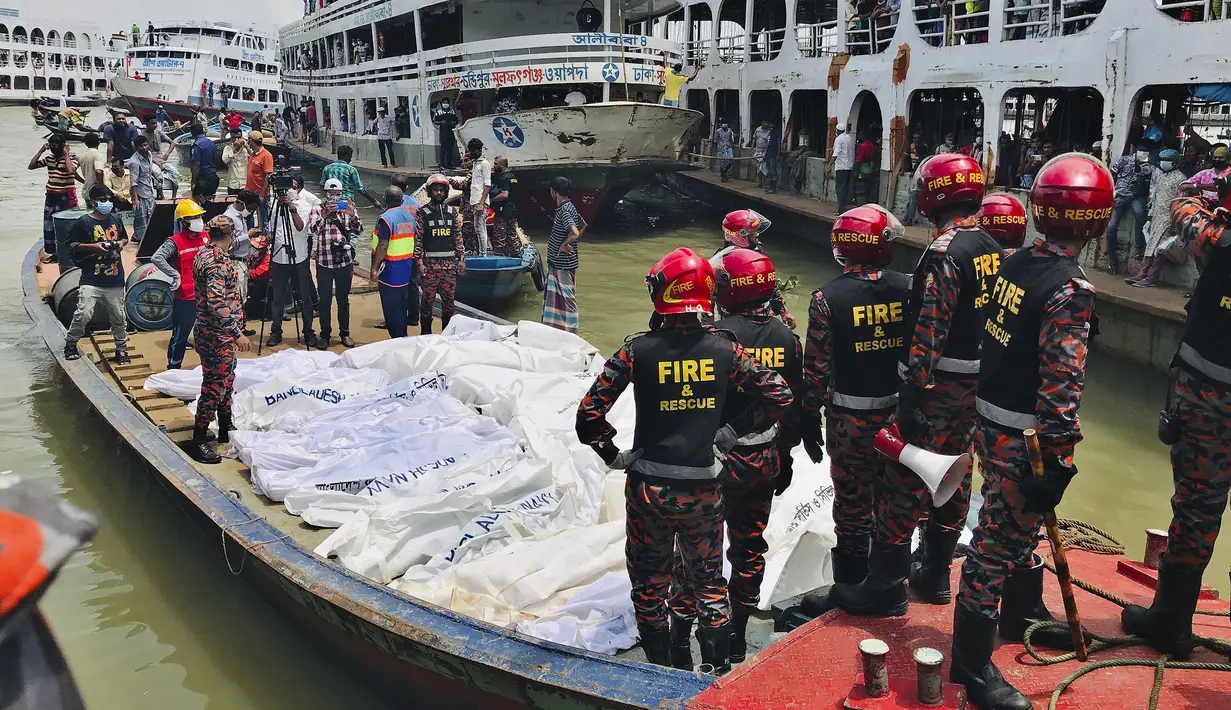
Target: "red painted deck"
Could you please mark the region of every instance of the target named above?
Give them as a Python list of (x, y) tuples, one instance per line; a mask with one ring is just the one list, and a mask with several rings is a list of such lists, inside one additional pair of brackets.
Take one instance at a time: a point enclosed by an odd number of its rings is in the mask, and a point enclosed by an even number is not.
[[(953, 608), (913, 603), (907, 616), (891, 619), (863, 619), (832, 611), (787, 635), (723, 678), (693, 700), (689, 710), (829, 710), (841, 707), (860, 669), (857, 646), (863, 639), (877, 637), (890, 645), (890, 678), (913, 679), (915, 671), (911, 653), (918, 647), (935, 647), (947, 655), (944, 676), (947, 681)], [(1119, 667), (1097, 670), (1077, 680), (1061, 697), (1059, 710), (1117, 710), (1146, 707), (1153, 682), (1153, 669)], [(1158, 709), (1165, 710), (1231, 708), (1231, 672), (1166, 670)], [(1007, 679), (1034, 701), (1036, 708), (1047, 708), (1051, 694), (1060, 681), (1083, 665), (1075, 661), (1043, 667), (1026, 654), (1022, 645), (1001, 643), (993, 657)], [(1148, 606), (1154, 590), (1117, 573), (1118, 557), (1073, 550), (1067, 553), (1073, 575), (1124, 598)], [(1087, 629), (1105, 636), (1123, 636), (1119, 623), (1120, 606), (1075, 588), (1078, 607)], [(1194, 633), (1208, 637), (1231, 637), (1231, 627), (1226, 617), (1195, 616)], [(1137, 646), (1097, 653), (1090, 661), (1118, 658), (1159, 658), (1150, 647)], [(1064, 615), (1056, 576), (1046, 572), (1044, 598), (1053, 614)], [(1226, 664), (1228, 659), (1202, 648), (1190, 660)], [(1201, 601), (1201, 608), (1227, 610), (1226, 600)], [(956, 561), (953, 572), (955, 594), (961, 561)]]

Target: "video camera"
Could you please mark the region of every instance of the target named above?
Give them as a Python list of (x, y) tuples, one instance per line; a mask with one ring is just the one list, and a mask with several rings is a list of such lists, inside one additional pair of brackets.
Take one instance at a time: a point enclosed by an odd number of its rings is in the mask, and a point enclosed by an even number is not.
[(301, 171), (301, 166), (293, 166), (289, 164), (289, 159), (284, 155), (279, 155), (275, 162), (275, 169), (270, 175), (270, 184), (272, 189), (279, 194), (284, 193), (293, 187), (293, 180), (299, 177), (302, 184)]

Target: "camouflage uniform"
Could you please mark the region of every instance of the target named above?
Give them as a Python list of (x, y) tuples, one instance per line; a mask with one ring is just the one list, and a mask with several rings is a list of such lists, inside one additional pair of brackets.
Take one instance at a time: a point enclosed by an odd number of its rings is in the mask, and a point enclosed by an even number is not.
[(454, 256), (445, 258), (425, 256), (425, 245), (428, 240), (427, 230), (429, 221), (436, 213), (437, 206), (430, 204), (420, 209), (416, 225), (417, 230), (414, 257), (419, 267), (421, 296), (419, 314), (423, 333), (430, 333), (434, 302), (438, 293), (441, 301), (441, 317), (442, 329), (447, 326), (453, 315), (455, 306), (455, 296), (459, 262), (465, 258), (466, 252), (463, 241), (463, 219), (460, 209), (457, 214), (453, 237)]
[[(677, 599), (676, 606), (698, 608), (700, 627), (717, 628), (727, 624), (729, 609), (726, 583), (721, 574), (723, 503), (719, 480), (671, 480), (637, 472), (636, 465), (629, 471), (626, 489), (627, 531), (626, 552), (638, 627), (665, 633), (669, 627), (667, 602), (673, 580), (673, 553), (678, 543), (688, 578), (687, 585), (696, 597), (692, 605)], [(592, 445), (612, 441), (617, 433), (605, 417), (634, 376), (633, 347), (628, 343), (605, 363), (604, 369), (578, 407), (576, 428), (580, 442)], [(765, 430), (781, 417), (794, 400), (785, 381), (775, 372), (760, 365), (738, 343), (731, 343), (735, 355), (727, 383), (728, 390), (737, 388), (754, 393), (771, 402), (773, 406), (751, 408), (739, 429), (748, 431)], [(698, 326), (680, 327), (688, 331)]]
[[(1027, 511), (1025, 490), (1033, 476), (1021, 430), (1007, 428), (982, 416), (977, 427), (976, 444), (982, 474), (984, 503), (963, 567), (957, 604), (969, 611), (995, 620), (1000, 614), (999, 606), (1006, 578), (1016, 569), (1031, 566), (1043, 513)], [(1094, 318), (1095, 287), (1079, 276), (1062, 285), (1047, 301), (1038, 340), (1040, 384), (1034, 413), (1036, 429), (1044, 456), (1075, 472), (1072, 464), (1074, 448), (1082, 438), (1077, 413), (1083, 388), (1089, 336)], [(1076, 259), (1076, 253), (1057, 243), (1042, 241), (1029, 248), (1034, 255)]]
[(195, 429), (204, 430), (213, 422), (216, 414), (224, 421), (230, 421), (237, 352), (235, 343), (242, 335), (243, 312), (239, 297), (238, 275), (227, 252), (212, 242), (197, 253), (193, 265), (197, 314), (194, 332), (194, 343), (202, 365), (203, 377), (201, 394), (198, 400), (195, 418)]

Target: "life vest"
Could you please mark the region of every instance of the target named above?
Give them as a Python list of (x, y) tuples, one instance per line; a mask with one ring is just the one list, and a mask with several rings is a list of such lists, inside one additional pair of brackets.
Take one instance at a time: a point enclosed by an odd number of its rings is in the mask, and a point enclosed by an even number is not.
[[(917, 322), (925, 284), (924, 267), (930, 258), (945, 254), (951, 255), (959, 271), (960, 278), (958, 302), (952, 313), (949, 331), (942, 355), (936, 366), (937, 371), (968, 377), (979, 374), (980, 345), (984, 328), (983, 305), (989, 296), (1003, 257), (1001, 249), (996, 241), (979, 227), (960, 227), (943, 232), (923, 254), (914, 274), (907, 322), (912, 335)], [(908, 341), (899, 361), (905, 366), (910, 348)]]
[[(378, 219), (385, 222), (389, 229), (390, 237), (382, 270), (378, 277), (380, 282), (386, 285), (398, 287), (406, 285), (410, 282), (415, 242), (416, 220), (406, 208), (396, 207), (385, 211)], [(374, 254), (379, 240), (374, 232), (372, 243), (372, 249)]]
[(1231, 386), (1231, 235), (1225, 233), (1215, 246), (1206, 266), (1202, 271), (1194, 292), (1187, 305), (1187, 324), (1172, 365), (1182, 367), (1197, 376), (1225, 388)]
[(180, 285), (173, 295), (176, 300), (195, 300), (195, 284), (193, 270), (193, 262), (198, 252), (206, 246), (208, 239), (204, 231), (194, 238), (193, 233), (186, 230), (173, 234), (170, 238), (176, 246), (178, 261), (176, 265), (180, 276)]
[(829, 325), (832, 332), (832, 363), (833, 367), (831, 405), (841, 410), (874, 411), (896, 407), (899, 384), (898, 363), (904, 351), (909, 348), (914, 324), (909, 320), (910, 278), (899, 272), (883, 270), (879, 279), (871, 280), (844, 273), (820, 289), (830, 309)]
[(657, 330), (640, 336), (628, 343), (634, 363), (633, 377), (636, 418), (634, 449), (642, 449), (642, 456), (629, 468), (643, 475), (674, 480), (713, 480), (722, 470), (714, 455), (712, 440), (721, 426), (734, 354), (732, 343), (722, 335), (695, 327), (687, 330)]
[(1084, 272), (1075, 260), (1057, 255), (1041, 255), (1030, 249), (1022, 249), (1006, 260), (997, 277), (987, 307), (986, 331), (983, 340), (976, 408), (982, 418), (1001, 427), (1015, 431), (1033, 428), (1037, 425), (1035, 414), (1041, 382), (1040, 365), (1040, 333), (1048, 302), (1058, 290), (1073, 278), (1084, 278)]
[(423, 223), (423, 250), (425, 258), (456, 258), (456, 247), (455, 242), (457, 231), (457, 221), (458, 211), (456, 207), (434, 204), (420, 208), (419, 218)]
[[(798, 339), (792, 331), (778, 319), (771, 316), (754, 319), (742, 314), (735, 314), (722, 318), (716, 326), (733, 334), (744, 349), (764, 366), (774, 370), (790, 382), (798, 381), (803, 368), (799, 356)], [(723, 423), (729, 423), (747, 411), (749, 407), (759, 406), (752, 396), (737, 389), (730, 394), (723, 416)], [(765, 444), (777, 438), (778, 428), (776, 424), (764, 431), (746, 434), (737, 441), (739, 446), (752, 446)]]

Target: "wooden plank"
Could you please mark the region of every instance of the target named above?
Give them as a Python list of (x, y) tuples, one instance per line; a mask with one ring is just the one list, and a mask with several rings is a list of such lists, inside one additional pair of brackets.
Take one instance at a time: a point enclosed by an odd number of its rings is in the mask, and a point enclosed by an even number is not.
[(187, 407), (179, 399), (169, 398), (154, 400), (149, 400), (138, 402), (138, 406), (146, 413), (171, 409), (178, 407), (182, 407), (187, 411)]

